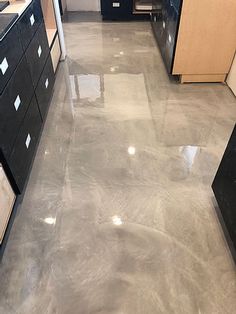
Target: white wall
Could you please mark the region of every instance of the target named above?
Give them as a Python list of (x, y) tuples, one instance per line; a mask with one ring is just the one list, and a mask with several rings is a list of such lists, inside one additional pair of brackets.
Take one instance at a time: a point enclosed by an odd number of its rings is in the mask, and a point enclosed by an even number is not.
[(100, 11), (100, 0), (67, 0), (67, 10), (70, 11)]

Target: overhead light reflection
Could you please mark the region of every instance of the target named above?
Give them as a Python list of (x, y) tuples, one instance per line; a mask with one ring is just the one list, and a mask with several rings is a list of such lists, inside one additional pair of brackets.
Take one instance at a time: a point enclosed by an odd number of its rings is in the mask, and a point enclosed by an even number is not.
[(184, 147), (180, 147), (180, 152), (182, 153), (187, 164), (189, 169), (193, 166), (196, 156), (200, 149), (199, 147), (195, 146), (182, 146)]
[(128, 150), (129, 155), (135, 155), (136, 152), (136, 148), (132, 146), (130, 146), (129, 145)]
[(56, 218), (50, 217), (48, 217), (44, 219), (44, 222), (50, 225), (55, 225), (56, 223)]
[(112, 217), (112, 220), (113, 224), (118, 226), (123, 224), (123, 222), (121, 218), (122, 217), (120, 217), (116, 215)]

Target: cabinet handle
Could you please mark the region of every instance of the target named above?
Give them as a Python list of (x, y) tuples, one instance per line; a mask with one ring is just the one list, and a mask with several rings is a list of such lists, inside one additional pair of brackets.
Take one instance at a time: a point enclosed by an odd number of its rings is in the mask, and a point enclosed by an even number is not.
[(25, 143), (27, 149), (28, 149), (31, 141), (31, 137), (29, 133), (28, 133)]
[(15, 110), (18, 111), (19, 108), (21, 104), (21, 100), (19, 95), (18, 95), (15, 100), (14, 103)]
[(34, 14), (33, 13), (30, 17), (30, 22), (31, 26), (33, 26), (35, 22)]
[(45, 87), (47, 90), (49, 83), (48, 77), (45, 82)]
[(42, 50), (41, 45), (39, 45), (38, 49), (37, 53), (38, 51), (38, 53), (39, 59), (42, 53)]
[(6, 56), (1, 63), (0, 66), (1, 71), (3, 75), (5, 74), (9, 66), (7, 60)]
[(163, 27), (165, 30), (166, 25), (165, 21), (163, 21)]
[(112, 6), (113, 4), (113, 7), (120, 7), (120, 3), (118, 2), (113, 2)]

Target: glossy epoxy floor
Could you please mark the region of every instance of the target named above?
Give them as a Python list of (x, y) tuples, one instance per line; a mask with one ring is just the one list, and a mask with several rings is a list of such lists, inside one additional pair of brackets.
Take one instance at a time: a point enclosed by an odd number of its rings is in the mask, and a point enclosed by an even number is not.
[(218, 314), (236, 313), (236, 272), (214, 210), (215, 203), (210, 186), (236, 119), (236, 101), (227, 87), (219, 84), (197, 84), (182, 86), (169, 81), (153, 37), (149, 23), (124, 23), (78, 22), (77, 15), (71, 15), (65, 25), (65, 31), (68, 53), (67, 61), (59, 69), (53, 99), (24, 200), (18, 212), (0, 268), (0, 313), (39, 314), (43, 313), (76, 314), (151, 314), (155, 313)]

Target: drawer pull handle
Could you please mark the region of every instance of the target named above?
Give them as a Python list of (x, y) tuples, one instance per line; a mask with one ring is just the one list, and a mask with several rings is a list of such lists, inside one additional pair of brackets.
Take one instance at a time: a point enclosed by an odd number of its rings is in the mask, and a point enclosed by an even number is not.
[(163, 21), (163, 27), (165, 30), (166, 25), (165, 21)]
[(6, 56), (1, 63), (0, 66), (1, 71), (3, 75), (5, 74), (9, 66), (7, 60)]
[(30, 17), (30, 22), (31, 26), (33, 26), (35, 22), (34, 14), (33, 13)]
[(170, 44), (172, 42), (172, 38), (170, 34), (169, 33), (168, 40)]
[(21, 100), (19, 95), (18, 95), (15, 100), (14, 105), (16, 111), (18, 111), (19, 108), (21, 104)]
[(28, 149), (31, 141), (31, 137), (30, 134), (28, 134), (25, 142), (26, 148)]
[(157, 18), (158, 17), (154, 16), (154, 22), (157, 22)]
[(39, 58), (40, 58), (42, 53), (42, 49), (40, 45), (39, 44), (38, 51), (37, 50), (38, 54)]
[(120, 3), (118, 2), (113, 2), (113, 7), (117, 7), (115, 8), (120, 7)]
[(45, 82), (45, 87), (47, 90), (49, 83), (48, 77)]

